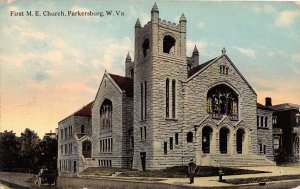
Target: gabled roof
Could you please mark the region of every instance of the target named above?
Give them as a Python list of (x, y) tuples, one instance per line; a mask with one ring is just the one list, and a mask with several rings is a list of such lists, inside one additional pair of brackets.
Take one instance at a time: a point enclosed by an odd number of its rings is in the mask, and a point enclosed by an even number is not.
[(80, 116), (91, 117), (91, 113), (92, 107), (94, 101), (91, 102), (73, 114), (76, 116)]
[(63, 121), (72, 116), (78, 116), (91, 117), (91, 112), (94, 101), (93, 101), (88, 104), (84, 106), (82, 107), (84, 108), (82, 108), (70, 115), (65, 118), (59, 122), (59, 123)]
[(289, 110), (293, 109), (300, 110), (300, 105), (289, 103), (286, 103), (282, 104), (277, 104), (279, 105), (270, 106), (271, 109), (278, 111), (285, 110)]
[(133, 97), (133, 79), (128, 77), (125, 77), (117, 75), (111, 74), (109, 72), (109, 75), (119, 87), (121, 90), (126, 92), (126, 96), (131, 97)]
[(188, 78), (196, 73), (210, 63), (216, 59), (217, 58), (214, 58), (210, 60), (197, 66), (192, 69), (188, 71)]
[[(255, 91), (244, 77), (239, 71), (230, 59), (226, 54), (222, 54), (222, 55), (212, 59), (194, 68), (190, 71), (191, 73), (192, 74), (188, 74), (188, 78), (187, 82), (192, 79), (197, 75), (204, 71), (207, 68), (215, 62), (224, 56), (232, 66), (245, 82), (249, 87), (255, 95), (257, 95)], [(195, 71), (192, 71), (193, 70)]]
[(265, 110), (274, 111), (268, 107), (263, 105), (259, 103), (257, 103), (257, 109)]
[(80, 139), (84, 136), (86, 135), (84, 134), (76, 134), (77, 138)]

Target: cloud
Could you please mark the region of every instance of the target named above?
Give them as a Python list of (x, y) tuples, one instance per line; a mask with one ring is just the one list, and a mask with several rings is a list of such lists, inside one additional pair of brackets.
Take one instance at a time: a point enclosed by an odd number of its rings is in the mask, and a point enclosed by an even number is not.
[(295, 61), (300, 62), (300, 53), (292, 55), (292, 59)]
[(108, 41), (104, 42), (107, 44), (101, 51), (103, 53), (103, 57), (98, 61), (99, 60), (93, 60), (92, 63), (93, 66), (98, 66), (100, 63), (108, 72), (112, 72), (118, 74), (124, 73), (124, 67), (123, 67), (127, 53), (131, 50), (131, 46), (133, 42), (131, 41), (129, 37), (124, 37), (124, 38), (120, 40), (116, 40), (112, 39)]
[(205, 25), (206, 24), (202, 21), (199, 21), (197, 24), (197, 28), (203, 28)]
[(265, 13), (270, 14), (276, 11), (275, 10), (271, 5), (262, 5), (264, 6), (254, 5), (256, 6), (252, 6), (254, 7), (252, 8), (254, 12), (259, 13)]
[(249, 57), (253, 59), (256, 57), (256, 53), (254, 49), (249, 48), (235, 47), (237, 46), (233, 47), (238, 50), (238, 51), (244, 55)]
[(293, 23), (296, 18), (300, 16), (300, 11), (298, 10), (285, 10), (281, 12), (277, 18), (275, 22), (275, 25), (278, 27), (284, 27), (288, 26)]
[(187, 52), (188, 55), (191, 55), (193, 51), (195, 45), (196, 45), (198, 50), (200, 54), (202, 54), (206, 52), (206, 48), (208, 47), (208, 43), (205, 41), (200, 41), (202, 40), (196, 41), (187, 40), (186, 44)]
[(46, 38), (47, 37), (45, 33), (38, 31), (32, 30), (28, 30), (26, 31), (22, 31), (21, 33), (21, 37), (26, 38), (32, 38), (38, 40), (44, 41)]

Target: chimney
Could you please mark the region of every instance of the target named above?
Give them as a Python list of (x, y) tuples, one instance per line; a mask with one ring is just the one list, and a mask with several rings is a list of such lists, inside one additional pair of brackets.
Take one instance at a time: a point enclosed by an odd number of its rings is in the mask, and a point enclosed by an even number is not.
[(265, 100), (265, 106), (272, 106), (272, 99), (270, 97), (266, 97)]

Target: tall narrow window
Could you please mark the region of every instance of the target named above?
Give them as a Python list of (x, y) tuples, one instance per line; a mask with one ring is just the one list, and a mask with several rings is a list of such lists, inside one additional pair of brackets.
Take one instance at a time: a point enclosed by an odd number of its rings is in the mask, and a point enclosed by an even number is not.
[(166, 156), (167, 152), (167, 142), (164, 142), (164, 153)]
[(144, 101), (143, 97), (144, 99), (143, 94), (143, 85), (141, 82), (141, 120), (143, 120), (143, 99)]
[(257, 127), (259, 127), (259, 116), (257, 116)]
[(140, 127), (140, 135), (141, 141), (143, 138), (143, 129), (144, 128)]
[(268, 117), (265, 117), (265, 127), (268, 127)]
[(176, 106), (175, 108), (176, 100), (176, 81), (174, 80), (172, 80), (172, 118), (175, 118), (176, 112)]
[(146, 126), (144, 126), (144, 139), (146, 139), (146, 133), (147, 135), (146, 130)]
[(166, 118), (169, 118), (169, 79), (166, 79)]
[(175, 145), (178, 145), (179, 139), (179, 134), (177, 133), (175, 133)]
[(261, 116), (261, 122), (260, 126), (263, 127), (264, 125), (263, 121), (263, 119), (264, 121), (263, 116)]
[(110, 149), (112, 152), (113, 148), (113, 141), (111, 137), (110, 141), (110, 145), (111, 145)]
[(145, 120), (147, 117), (147, 83), (145, 80), (145, 90), (144, 94), (145, 92), (144, 97), (145, 95), (145, 100), (144, 105), (145, 103), (144, 108), (145, 108), (144, 112), (145, 110), (144, 114)]
[(111, 141), (109, 138), (108, 140), (108, 152), (112, 151), (111, 150), (110, 146), (111, 147), (110, 141), (111, 143)]
[(263, 145), (263, 154), (266, 154), (266, 145)]
[(102, 152), (102, 140), (100, 140), (100, 152)]
[(173, 150), (173, 137), (170, 137), (170, 150)]
[(84, 125), (81, 125), (81, 133), (84, 133), (85, 131)]

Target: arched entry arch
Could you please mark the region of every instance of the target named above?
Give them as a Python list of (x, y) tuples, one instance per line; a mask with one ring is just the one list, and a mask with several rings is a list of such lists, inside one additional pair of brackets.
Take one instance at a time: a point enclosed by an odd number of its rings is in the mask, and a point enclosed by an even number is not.
[(221, 154), (227, 154), (228, 152), (228, 148), (229, 150), (228, 146), (230, 137), (230, 130), (226, 127), (222, 127), (219, 131), (219, 149)]
[(92, 145), (91, 141), (87, 140), (86, 140), (82, 142), (82, 154), (84, 157), (85, 158), (91, 158), (91, 153)]
[(202, 130), (202, 152), (208, 154), (206, 153), (211, 153), (211, 145), (212, 141), (213, 129), (209, 126), (204, 126)]
[(243, 149), (244, 144), (245, 140), (245, 130), (243, 128), (239, 128), (236, 133), (236, 150), (238, 154), (242, 154), (245, 149)]

